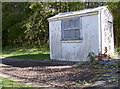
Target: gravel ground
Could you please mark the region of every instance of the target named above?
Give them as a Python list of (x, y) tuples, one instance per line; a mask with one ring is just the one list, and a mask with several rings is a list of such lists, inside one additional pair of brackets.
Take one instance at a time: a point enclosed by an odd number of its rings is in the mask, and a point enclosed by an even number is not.
[[(50, 87), (54, 87), (62, 89), (69, 89), (73, 88), (77, 89), (79, 88), (88, 89), (98, 89), (93, 87), (92, 88), (88, 87), (82, 87), (86, 85), (82, 85), (78, 83), (81, 81), (81, 82), (86, 81), (93, 80), (97, 78), (102, 75), (99, 71), (101, 70), (99, 69), (97, 69), (91, 66), (86, 65), (79, 67), (72, 66), (78, 62), (74, 62), (56, 61), (47, 61), (49, 60), (43, 61), (35, 61), (29, 60), (11, 59), (3, 58), (2, 61), (1, 65), (0, 63), (0, 68), (2, 68), (2, 70), (1, 72), (8, 75), (22, 79), (26, 79), (26, 81), (29, 81), (39, 83), (41, 85), (49, 85)], [(107, 73), (107, 72), (108, 71), (104, 72)], [(119, 88), (114, 88), (117, 89)], [(102, 89), (104, 89), (103, 87)], [(105, 89), (107, 89), (106, 87)]]

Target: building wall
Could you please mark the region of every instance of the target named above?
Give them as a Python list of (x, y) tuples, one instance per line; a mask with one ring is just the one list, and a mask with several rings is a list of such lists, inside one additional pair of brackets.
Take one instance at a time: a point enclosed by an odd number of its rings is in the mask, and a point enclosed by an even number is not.
[(61, 59), (61, 21), (59, 20), (57, 21), (53, 21), (49, 22), (49, 32), (50, 46), (50, 58), (53, 59)]
[(75, 61), (73, 60), (78, 61), (85, 61), (89, 59), (87, 57), (89, 52), (93, 52), (97, 54), (98, 52), (99, 43), (98, 40), (99, 40), (98, 37), (98, 15), (92, 15), (90, 16), (83, 16), (82, 19), (82, 29), (80, 29), (84, 31), (82, 31), (83, 33), (83, 40), (79, 41), (81, 42), (77, 41), (73, 41), (69, 42), (70, 41), (66, 42), (62, 42), (62, 58), (65, 59), (69, 60), (70, 61)]
[(70, 61), (85, 61), (89, 59), (87, 57), (89, 52), (93, 52), (97, 54), (98, 54), (99, 44), (99, 35), (98, 31), (99, 33), (98, 24), (98, 14), (95, 15), (91, 15), (85, 16), (83, 14), (82, 19), (82, 27), (81, 31), (82, 29), (83, 40), (66, 41), (61, 41), (61, 23), (60, 19), (59, 21), (53, 21), (49, 22), (50, 36), (50, 55), (51, 59), (65, 60)]
[(102, 27), (102, 53), (106, 52), (104, 50), (106, 46), (108, 50), (108, 52), (106, 53), (113, 55), (114, 55), (114, 40), (113, 27), (113, 20), (112, 16), (109, 12), (108, 9), (103, 9), (101, 15), (102, 19), (101, 17)]

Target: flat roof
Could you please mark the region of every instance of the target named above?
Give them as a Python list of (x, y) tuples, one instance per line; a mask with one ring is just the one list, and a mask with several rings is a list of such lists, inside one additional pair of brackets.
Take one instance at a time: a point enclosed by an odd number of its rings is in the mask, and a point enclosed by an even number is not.
[(107, 6), (102, 6), (94, 8), (85, 9), (77, 11), (68, 12), (62, 13), (60, 13), (52, 17), (48, 18), (48, 20), (50, 20), (60, 18), (71, 16), (83, 14), (93, 12), (98, 11), (104, 8), (108, 8), (108, 4)]

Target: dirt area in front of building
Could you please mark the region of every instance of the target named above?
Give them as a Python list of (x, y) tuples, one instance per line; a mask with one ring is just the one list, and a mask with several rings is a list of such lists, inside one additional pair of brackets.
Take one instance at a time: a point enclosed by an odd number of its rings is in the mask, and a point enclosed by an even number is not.
[[(46, 85), (48, 86), (62, 89), (63, 88), (65, 89), (76, 88), (74, 87), (79, 88), (87, 89), (88, 88), (82, 87), (86, 84), (93, 84), (93, 82), (97, 81), (102, 75), (114, 73), (114, 76), (116, 73), (118, 78), (119, 72), (115, 71), (114, 66), (113, 69), (109, 69), (112, 71), (110, 72), (108, 68), (101, 69), (90, 65), (86, 65), (76, 66), (74, 65), (78, 65), (78, 62), (74, 62), (56, 61), (41, 61), (23, 60), (16, 60), (7, 62), (6, 60), (11, 60), (6, 58), (7, 59), (2, 59), (3, 62), (0, 65), (0, 66), (2, 69), (2, 73), (5, 74), (21, 79), (26, 79), (26, 81), (29, 81), (39, 83), (41, 85)], [(113, 84), (116, 84), (116, 82), (113, 82)], [(93, 88), (96, 89), (98, 88)]]

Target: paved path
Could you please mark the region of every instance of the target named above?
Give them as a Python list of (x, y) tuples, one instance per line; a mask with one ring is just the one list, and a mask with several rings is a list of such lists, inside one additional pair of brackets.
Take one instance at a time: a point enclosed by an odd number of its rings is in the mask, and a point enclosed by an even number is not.
[(12, 80), (12, 81), (21, 83), (25, 85), (28, 85), (32, 87), (50, 87), (46, 85), (41, 84), (43, 85), (41, 85), (39, 84), (34, 82), (26, 81), (25, 79), (21, 79), (7, 75), (7, 74), (0, 73), (0, 77), (6, 78)]
[[(0, 60), (2, 60), (2, 64), (0, 64), (0, 66), (2, 69), (2, 71), (1, 72), (10, 76), (15, 77), (19, 79), (23, 79), (27, 81), (36, 83), (40, 85), (41, 86), (45, 86), (54, 87), (62, 89), (62, 88), (67, 89), (69, 89), (71, 87), (77, 87), (81, 88), (86, 89), (90, 88), (91, 89), (90, 87), (92, 87), (92, 89), (98, 89), (93, 87), (95, 87), (99, 85), (103, 86), (104, 85), (107, 83), (103, 81), (100, 81), (96, 83), (93, 85), (90, 84), (82, 86), (83, 85), (75, 85), (80, 81), (86, 81), (91, 80), (99, 76), (101, 74), (97, 71), (100, 71), (100, 69), (96, 69), (92, 67), (86, 66), (78, 67), (74, 67), (75, 62), (70, 62), (52, 61), (38, 61), (28, 60), (12, 59), (4, 58)], [(114, 86), (113, 84), (114, 88), (116, 85)], [(108, 83), (107, 85), (109, 85)], [(104, 89), (103, 87), (102, 89)], [(115, 89), (117, 89), (116, 87)]]

